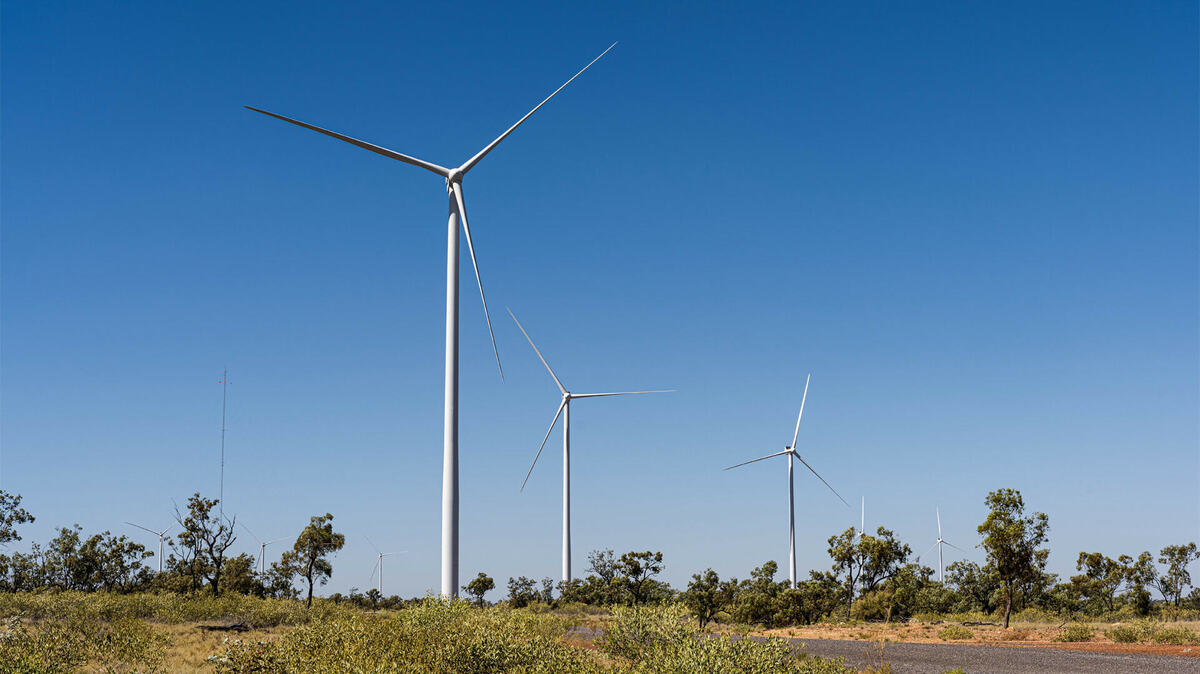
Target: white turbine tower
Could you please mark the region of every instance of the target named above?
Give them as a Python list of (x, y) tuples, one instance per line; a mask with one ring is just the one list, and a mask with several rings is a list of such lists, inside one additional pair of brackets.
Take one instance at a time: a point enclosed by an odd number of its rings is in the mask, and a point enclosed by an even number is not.
[(376, 564), (372, 571), (371, 578), (375, 578), (377, 571), (378, 575), (378, 581), (377, 590), (382, 597), (383, 592), (383, 561), (385, 557), (407, 553), (407, 551), (384, 553), (368, 538), (364, 537), (368, 542), (376, 551), (378, 555)]
[(579, 394), (568, 392), (510, 309), (510, 315), (531, 345), (559, 389), (561, 394), (560, 404), (521, 487), (523, 490), (542, 451), (560, 415), (563, 419), (563, 473), (562, 578), (563, 582), (571, 580), (570, 484), (570, 405), (572, 400), (588, 398), (672, 392), (674, 390), (633, 391)]
[(444, 179), (449, 200), (447, 232), (447, 277), (445, 362), (442, 521), (441, 596), (458, 596), (459, 545), (458, 374), (459, 239), (458, 228), (460, 219), (472, 261), (498, 366), (503, 377), (474, 250), (466, 213), (462, 184), (464, 176), (480, 161), (540, 108), (611, 49), (614, 43), (498, 137), (457, 168), (448, 168), (287, 117), (248, 106), (249, 109), (330, 136), (384, 156), (430, 171)]
[(865, 533), (865, 494), (862, 498), (861, 512), (860, 517), (860, 527), (858, 531), (858, 537), (860, 541)]
[(285, 540), (285, 538), (279, 538), (271, 540), (265, 542), (260, 539), (243, 523), (241, 523), (243, 527), (260, 545), (260, 553), (259, 558), (260, 574), (265, 574), (265, 550), (268, 545)]
[(791, 587), (796, 588), (795, 522), (794, 496), (793, 458), (799, 460), (849, 508), (848, 504), (825, 479), (821, 476), (800, 456), (796, 450), (799, 429), (804, 407), (810, 376), (806, 382), (793, 439), (793, 443), (782, 451), (728, 467), (724, 471), (778, 456), (787, 456), (789, 508), (789, 578)]
[[(928, 554), (935, 546), (938, 550), (939, 562), (939, 581), (944, 583), (943, 558), (943, 545), (948, 545), (953, 548), (965, 553), (966, 551), (947, 541), (942, 536), (942, 529), (940, 519), (940, 509), (935, 508), (935, 513), (937, 517), (937, 522), (938, 534), (935, 543), (923, 554)], [(920, 555), (916, 560), (920, 561)]]
[(163, 570), (163, 545), (166, 538), (164, 534), (174, 526), (174, 523), (160, 532), (159, 531), (155, 531), (146, 527), (127, 521), (125, 523), (143, 530), (155, 535), (159, 539), (158, 570), (160, 574)]

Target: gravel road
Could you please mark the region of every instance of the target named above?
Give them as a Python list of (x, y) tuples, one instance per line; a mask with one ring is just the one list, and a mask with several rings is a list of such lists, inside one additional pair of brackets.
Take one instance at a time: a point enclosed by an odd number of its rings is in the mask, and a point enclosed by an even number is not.
[[(1114, 654), (1062, 650), (1049, 648), (1026, 648), (943, 644), (887, 643), (884, 652), (885, 659), (898, 674), (939, 674), (957, 667), (969, 673), (1022, 674), (1053, 673), (1076, 674), (1143, 673), (1165, 674), (1200, 673), (1200, 658), (1177, 656)], [(878, 665), (877, 645), (870, 642), (809, 639), (788, 639), (799, 648), (803, 643), (805, 652), (828, 658), (845, 657), (847, 664), (854, 666)]]

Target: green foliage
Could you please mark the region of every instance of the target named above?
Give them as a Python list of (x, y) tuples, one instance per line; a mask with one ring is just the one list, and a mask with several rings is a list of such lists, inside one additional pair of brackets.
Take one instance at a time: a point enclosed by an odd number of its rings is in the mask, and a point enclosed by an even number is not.
[(17, 532), (17, 525), (31, 523), (36, 519), (19, 505), (23, 498), (18, 494), (10, 494), (0, 489), (0, 547), (14, 541), (18, 541), (22, 539)]
[(312, 516), (309, 525), (302, 530), (295, 543), (292, 550), (285, 554), (281, 563), (281, 570), (294, 569), (308, 582), (307, 605), (312, 606), (314, 585), (319, 582), (323, 586), (332, 575), (332, 565), (328, 558), (344, 546), (345, 538), (343, 534), (334, 532), (332, 527), (333, 515), (328, 513), (322, 516)]
[(55, 672), (69, 672), (92, 662), (106, 672), (130, 671), (162, 672), (168, 640), (165, 636), (155, 634), (145, 622), (136, 619), (124, 618), (109, 622), (93, 620), (78, 612), (67, 611), (45, 618), (33, 626), (25, 625), (20, 614), (9, 617), (0, 635), (0, 674)]
[(536, 588), (536, 582), (532, 579), (521, 576), (516, 579), (509, 578), (507, 586), (508, 592), (508, 602), (511, 608), (522, 608), (539, 601), (540, 595)]
[(985, 501), (990, 511), (984, 522), (978, 527), (978, 531), (984, 538), (982, 545), (988, 556), (989, 563), (994, 566), (1004, 590), (1004, 627), (1008, 628), (1014, 595), (1023, 586), (1036, 585), (1043, 574), (1050, 550), (1041, 548), (1047, 539), (1048, 517), (1043, 513), (1034, 513), (1025, 517), (1023, 499), (1018, 491), (1011, 489), (1001, 489), (989, 493)]
[(613, 619), (606, 626), (601, 648), (606, 654), (629, 663), (630, 671), (647, 673), (702, 672), (736, 672), (750, 674), (784, 672), (820, 674), (850, 674), (853, 670), (844, 666), (841, 661), (830, 661), (818, 658), (798, 656), (783, 639), (734, 639), (726, 635), (711, 637), (704, 635), (678, 606), (638, 606), (629, 608), (619, 607), (613, 609)]
[(1095, 636), (1095, 629), (1088, 625), (1080, 623), (1075, 623), (1065, 627), (1054, 638), (1055, 641), (1064, 642), (1080, 642), (1089, 641)]
[(974, 634), (969, 630), (963, 627), (956, 625), (950, 625), (938, 631), (938, 638), (948, 641), (953, 640), (966, 640), (974, 638)]
[(615, 565), (615, 570), (621, 579), (629, 597), (634, 605), (645, 603), (650, 593), (652, 577), (664, 571), (663, 557), (662, 553), (649, 551), (639, 552), (631, 551), (622, 555)]
[(1150, 584), (1157, 588), (1166, 602), (1172, 602), (1178, 607), (1181, 598), (1186, 592), (1191, 583), (1191, 579), (1187, 567), (1193, 560), (1200, 559), (1200, 553), (1195, 542), (1191, 542), (1185, 545), (1170, 545), (1163, 548), (1158, 559), (1158, 563), (1167, 565), (1167, 569), (1161, 574), (1155, 573), (1150, 579)]
[(729, 608), (737, 594), (737, 583), (735, 579), (722, 582), (717, 573), (710, 568), (702, 574), (694, 574), (685, 592), (681, 595), (684, 605), (697, 619), (699, 629)]
[(602, 671), (586, 651), (574, 649), (561, 640), (567, 629), (565, 621), (549, 616), (495, 608), (473, 608), (466, 602), (429, 599), (388, 615), (352, 613), (312, 622), (268, 643), (230, 641), (221, 654), (209, 658), (219, 672), (324, 673), (379, 672), (552, 672), (581, 673)]
[(1184, 627), (1166, 627), (1154, 630), (1149, 634), (1149, 639), (1154, 642), (1159, 644), (1180, 645), (1200, 645), (1200, 635)]
[(1136, 643), (1148, 639), (1152, 631), (1147, 624), (1136, 624), (1132, 625), (1119, 625), (1105, 632), (1105, 634), (1108, 638), (1117, 643)]
[(225, 554), (237, 539), (235, 534), (236, 518), (226, 518), (218, 511), (219, 500), (203, 498), (198, 492), (188, 498), (186, 514), (176, 508), (175, 519), (182, 530), (170, 545), (181, 555), (175, 567), (190, 578), (192, 591), (198, 590), (202, 579), (208, 581), (213, 596), (220, 595), (221, 582), (226, 560)]
[(484, 596), (495, 587), (494, 580), (483, 572), (479, 572), (476, 578), (462, 588), (466, 592), (476, 598), (476, 602), (481, 608), (484, 604)]

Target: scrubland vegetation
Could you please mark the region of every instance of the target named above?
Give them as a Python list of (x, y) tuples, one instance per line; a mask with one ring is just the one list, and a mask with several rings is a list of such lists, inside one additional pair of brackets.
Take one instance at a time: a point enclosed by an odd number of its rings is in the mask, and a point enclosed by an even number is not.
[[(722, 578), (712, 569), (694, 575), (682, 591), (658, 579), (666, 567), (661, 552), (593, 550), (585, 577), (565, 583), (521, 577), (507, 579), (505, 598), (488, 601), (496, 581), (481, 571), (462, 589), (472, 600), (385, 597), (375, 590), (314, 597), (314, 588), (332, 576), (334, 555), (344, 543), (329, 513), (311, 518), (291, 547), (261, 573), (250, 555), (226, 555), (235, 540), (236, 519), (220, 516), (217, 502), (195, 494), (180, 513), (162, 573), (151, 570), (152, 553), (140, 544), (109, 532), (86, 536), (79, 527), (65, 527), (47, 544), (0, 555), (0, 672), (135, 671), (283, 672), (434, 671), (849, 672), (843, 664), (804, 657), (784, 640), (744, 638), (754, 634), (875, 640), (1091, 642), (1104, 644), (1199, 645), (1200, 591), (1192, 588), (1188, 565), (1200, 557), (1195, 542), (1113, 559), (1097, 552), (1078, 553), (1075, 575), (1063, 580), (1047, 571), (1049, 519), (1044, 513), (1027, 513), (1019, 492), (1001, 489), (986, 496), (990, 514), (978, 527), (983, 563), (956, 561), (947, 566), (945, 584), (884, 526), (869, 534), (851, 528), (827, 539), (831, 568), (812, 572), (793, 589), (770, 560), (741, 578)], [(0, 547), (19, 540), (19, 527), (33, 520), (18, 497), (0, 492)]]

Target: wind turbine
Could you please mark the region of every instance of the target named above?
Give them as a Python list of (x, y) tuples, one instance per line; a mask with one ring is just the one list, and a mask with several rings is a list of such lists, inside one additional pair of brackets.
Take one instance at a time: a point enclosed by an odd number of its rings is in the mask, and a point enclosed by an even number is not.
[[(943, 553), (942, 546), (946, 545), (965, 553), (966, 551), (951, 543), (943, 539), (940, 518), (940, 510), (935, 507), (935, 513), (937, 517), (938, 533), (936, 542), (923, 554), (927, 554), (936, 546), (938, 550), (939, 560), (939, 578), (940, 582), (944, 583), (943, 559)], [(916, 560), (920, 561), (920, 555)]]
[(858, 537), (860, 541), (865, 533), (865, 494), (862, 498), (860, 526), (858, 533)]
[(271, 540), (265, 542), (260, 539), (243, 523), (241, 523), (243, 527), (260, 545), (259, 566), (260, 564), (260, 574), (265, 574), (265, 548), (269, 545), (286, 539), (283, 537)]
[(560, 415), (563, 417), (563, 498), (562, 581), (571, 581), (570, 484), (570, 405), (572, 400), (588, 398), (671, 392), (674, 390), (634, 391), (578, 394), (570, 392), (565, 388), (511, 310), (509, 308), (508, 312), (554, 380), (561, 393), (561, 402), (543, 440), (521, 487), (523, 490), (542, 451)]
[(125, 523), (153, 534), (159, 538), (158, 568), (160, 574), (163, 570), (163, 544), (166, 538), (164, 534), (174, 526), (174, 523), (160, 532), (148, 528), (131, 522), (126, 521)]
[(614, 43), (498, 137), (457, 168), (448, 168), (300, 121), (246, 105), (249, 109), (341, 140), (370, 151), (429, 171), (444, 179), (449, 200), (447, 231), (447, 267), (444, 414), (442, 513), (441, 596), (458, 596), (459, 549), (458, 370), (459, 245), (458, 224), (460, 219), (475, 272), (496, 360), (503, 379), (503, 372), (499, 359), (467, 219), (462, 184), (463, 178), (473, 167), (547, 102), (614, 47)]
[(798, 459), (848, 507), (850, 507), (840, 494), (801, 457), (796, 450), (799, 429), (805, 403), (809, 382), (811, 375), (806, 378), (805, 386), (794, 434), (793, 443), (782, 451), (731, 466), (723, 470), (728, 470), (778, 456), (787, 456), (789, 507), (789, 575), (790, 585), (794, 589), (796, 585), (795, 526), (793, 459)]
[(385, 557), (390, 556), (407, 553), (407, 551), (384, 553), (368, 538), (364, 537), (378, 553), (377, 561), (375, 566), (372, 571), (371, 578), (375, 577), (377, 570), (378, 574), (378, 583), (377, 588), (380, 595), (382, 596), (383, 577), (383, 561)]

